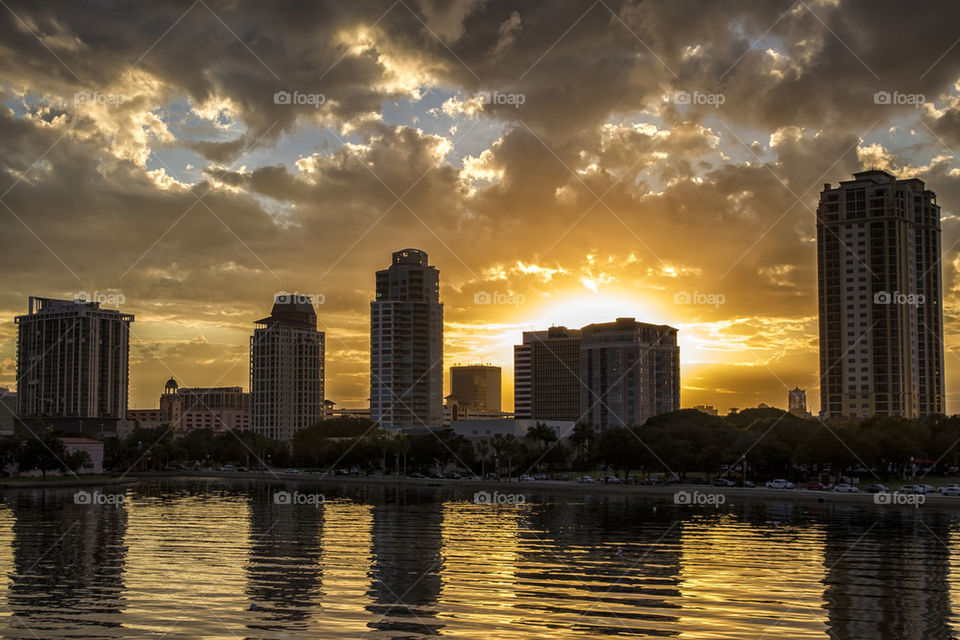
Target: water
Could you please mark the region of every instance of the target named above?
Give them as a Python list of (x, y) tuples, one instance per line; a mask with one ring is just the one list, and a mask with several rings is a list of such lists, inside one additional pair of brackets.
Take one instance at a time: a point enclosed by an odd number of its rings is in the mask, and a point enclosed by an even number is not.
[[(348, 638), (397, 639), (431, 637), (482, 639), (637, 637), (646, 638), (919, 638), (950, 638), (958, 623), (951, 601), (958, 596), (956, 536), (960, 511), (733, 499), (721, 508), (678, 506), (663, 499), (585, 492), (527, 491), (524, 506), (474, 505), (472, 489), (422, 487), (417, 489), (337, 484), (319, 487), (201, 479), (151, 482), (103, 491), (125, 493), (123, 506), (74, 504), (73, 489), (8, 490), (0, 511), (0, 626), (3, 638)], [(275, 491), (324, 492), (323, 506), (274, 504)]]

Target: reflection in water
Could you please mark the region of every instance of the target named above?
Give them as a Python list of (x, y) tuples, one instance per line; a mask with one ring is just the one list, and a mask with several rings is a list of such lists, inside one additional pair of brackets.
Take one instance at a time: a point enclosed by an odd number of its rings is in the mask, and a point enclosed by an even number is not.
[(443, 625), (437, 622), (437, 602), (440, 592), (443, 566), (442, 547), (443, 504), (436, 501), (422, 501), (397, 489), (392, 497), (374, 506), (371, 542), (372, 564), (370, 570), (370, 595), (374, 602), (367, 609), (378, 616), (368, 624), (375, 630), (435, 635)]
[(906, 638), (951, 638), (948, 621), (951, 615), (948, 582), (950, 562), (950, 526), (954, 518), (935, 512), (922, 517), (916, 510), (904, 509), (891, 510), (877, 509), (868, 511), (845, 507), (838, 515), (841, 522), (829, 527), (824, 563), (827, 569), (825, 597), (829, 614), (829, 637), (834, 638), (867, 637), (879, 640)]
[(20, 494), (7, 504), (12, 521), (12, 551), (13, 565), (7, 586), (6, 601), (11, 615), (6, 621), (9, 626), (5, 638), (62, 638), (61, 628), (69, 628), (86, 638), (116, 637), (115, 628), (121, 625), (121, 613), (125, 607), (123, 576), (126, 551), (123, 543), (127, 525), (127, 512), (123, 504), (75, 504), (72, 491), (46, 490)]
[(249, 581), (247, 592), (255, 609), (262, 612), (257, 618), (261, 621), (250, 625), (250, 629), (273, 630), (302, 630), (308, 628), (307, 621), (314, 611), (320, 611), (321, 567), (319, 562), (321, 551), (321, 532), (323, 520), (323, 507), (310, 502), (300, 504), (278, 503), (274, 497), (280, 492), (287, 496), (293, 495), (292, 490), (282, 487), (263, 485), (251, 485), (249, 489), (250, 508), (249, 559), (247, 570)]
[[(826, 504), (736, 500), (719, 508), (682, 506), (644, 496), (581, 492), (526, 491), (526, 505), (473, 504), (470, 492), (450, 486), (406, 488), (333, 482), (321, 489), (327, 500), (320, 506), (275, 504), (274, 491), (295, 489), (283, 483), (211, 480), (147, 481), (127, 490), (121, 507), (74, 504), (72, 490), (9, 490), (0, 508), (0, 566), (7, 578), (0, 590), (0, 638), (21, 638), (310, 639), (370, 638), (387, 640), (434, 637), (510, 640), (531, 638), (672, 637), (693, 639), (830, 638), (861, 640), (949, 638), (957, 623), (949, 594), (960, 593), (952, 550), (960, 514), (952, 510), (881, 508), (868, 504)], [(298, 491), (316, 492), (303, 482)]]

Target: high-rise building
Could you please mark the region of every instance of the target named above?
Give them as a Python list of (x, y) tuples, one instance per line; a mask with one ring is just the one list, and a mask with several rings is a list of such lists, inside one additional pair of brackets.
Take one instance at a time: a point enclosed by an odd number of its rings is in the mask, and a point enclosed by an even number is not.
[(676, 329), (665, 325), (655, 325), (638, 322), (632, 318), (619, 318), (614, 322), (588, 325), (581, 330), (580, 375), (582, 382), (579, 395), (584, 422), (599, 430), (608, 427), (641, 425), (652, 416), (680, 409), (680, 380), (679, 349)]
[(99, 302), (29, 297), (28, 315), (18, 316), (17, 391), (18, 416), (28, 425), (36, 419), (65, 432), (97, 434), (114, 433), (125, 424), (128, 395), (129, 326), (135, 316), (115, 310), (101, 309)]
[(291, 440), (295, 432), (319, 422), (323, 416), (325, 340), (324, 332), (318, 330), (316, 314), (310, 297), (294, 294), (283, 294), (276, 296), (271, 315), (256, 322), (257, 327), (250, 341), (250, 423), (252, 431), (273, 439), (285, 441)]
[(797, 387), (788, 391), (788, 412), (799, 417), (804, 417), (807, 415), (806, 398), (806, 391)]
[(932, 192), (918, 179), (899, 180), (884, 171), (872, 170), (855, 173), (853, 180), (841, 182), (836, 189), (825, 183), (817, 211), (817, 227), (821, 395), (821, 415), (832, 416), (896, 415), (911, 418), (944, 412), (944, 372), (941, 279), (940, 209)]
[(370, 403), (371, 419), (386, 430), (404, 430), (441, 427), (443, 417), (443, 306), (439, 299), (439, 270), (429, 264), (426, 252), (416, 249), (406, 249), (392, 253), (392, 266), (376, 273), (376, 298), (371, 303), (371, 362)]
[(485, 365), (479, 365), (454, 366), (450, 367), (451, 394), (456, 400), (460, 408), (470, 411), (485, 412), (501, 412), (501, 368), (497, 366)]
[(514, 360), (515, 380), (514, 385), (515, 412), (516, 419), (576, 421), (581, 417), (579, 372), (580, 368), (580, 331), (557, 326), (544, 331), (523, 332), (522, 344), (514, 346)]

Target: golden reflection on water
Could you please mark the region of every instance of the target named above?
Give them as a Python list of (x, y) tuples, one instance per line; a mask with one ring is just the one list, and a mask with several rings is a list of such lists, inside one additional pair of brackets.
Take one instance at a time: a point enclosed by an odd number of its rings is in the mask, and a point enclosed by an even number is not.
[(671, 505), (571, 495), (519, 505), (474, 504), (467, 495), (376, 488), (330, 496), (321, 506), (276, 504), (274, 494), (283, 484), (195, 482), (142, 485), (127, 491), (123, 506), (74, 505), (72, 491), (12, 492), (0, 508), (0, 567), (6, 577), (0, 623), (3, 638), (167, 638), (401, 639), (437, 637), (516, 640), (529, 638), (670, 637), (693, 639), (825, 638), (948, 638), (955, 619), (951, 605), (959, 597), (952, 546), (958, 523), (953, 514), (904, 512), (845, 506), (798, 507), (770, 502), (731, 510), (679, 509)]
[(826, 536), (820, 527), (810, 526), (803, 529), (776, 525), (758, 529), (725, 515), (696, 518), (684, 521), (680, 563), (681, 610), (677, 626), (681, 639), (738, 638), (754, 640), (762, 636), (780, 637), (783, 628), (789, 629), (789, 638), (824, 638), (827, 630), (823, 613), (823, 580), (825, 573), (823, 549)]

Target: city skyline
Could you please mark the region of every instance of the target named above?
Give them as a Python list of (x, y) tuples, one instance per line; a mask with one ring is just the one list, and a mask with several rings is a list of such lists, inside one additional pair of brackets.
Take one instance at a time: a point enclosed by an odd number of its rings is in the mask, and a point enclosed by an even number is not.
[[(467, 2), (459, 11), (362, 3), (325, 15), (322, 43), (299, 35), (259, 45), (242, 35), (302, 23), (300, 18), (251, 6), (224, 9), (156, 7), (150, 19), (117, 22), (63, 9), (54, 20), (38, 9), (18, 5), (9, 35), (18, 53), (5, 59), (3, 209), (9, 220), (0, 250), (7, 285), (0, 296), (0, 317), (18, 316), (28, 295), (67, 297), (78, 291), (126, 300), (121, 308), (138, 316), (131, 335), (131, 406), (145, 406), (171, 374), (197, 385), (246, 385), (248, 322), (261, 315), (263, 301), (282, 289), (322, 296), (319, 322), (329, 336), (326, 395), (345, 407), (365, 403), (369, 360), (367, 313), (372, 271), (392, 248), (419, 246), (444, 270), (445, 369), (455, 362), (493, 361), (503, 367), (505, 408), (510, 408), (512, 346), (523, 332), (558, 325), (579, 327), (624, 316), (678, 327), (683, 355), (681, 405), (711, 404), (721, 409), (782, 403), (784, 389), (797, 383), (810, 391), (810, 410), (819, 411), (816, 295), (815, 209), (820, 185), (872, 167), (926, 182), (939, 196), (943, 212), (943, 278), (947, 413), (957, 411), (957, 255), (960, 170), (955, 152), (960, 92), (954, 85), (954, 42), (934, 13), (911, 16), (910, 28), (865, 4), (822, 2), (737, 9), (737, 29), (715, 29), (729, 21), (719, 6), (689, 12), (621, 4), (523, 9)], [(15, 387), (15, 326), (0, 322), (0, 386)], [(879, 42), (913, 41), (911, 56), (895, 55)], [(112, 28), (123, 29), (127, 39), (100, 37)]]

